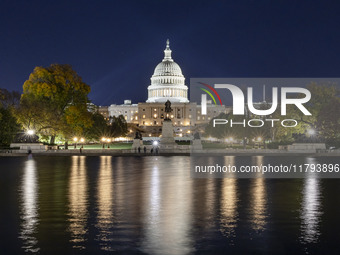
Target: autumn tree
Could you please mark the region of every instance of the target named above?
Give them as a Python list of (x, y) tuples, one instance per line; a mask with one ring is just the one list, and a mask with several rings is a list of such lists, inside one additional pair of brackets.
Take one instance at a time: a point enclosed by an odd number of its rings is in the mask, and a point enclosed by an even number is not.
[(94, 112), (92, 116), (93, 125), (91, 127), (87, 128), (86, 127), (85, 135), (88, 140), (97, 141), (101, 141), (99, 140), (103, 137), (110, 137), (110, 128), (108, 124), (108, 123), (103, 116), (97, 112)]
[(327, 142), (330, 145), (338, 147), (340, 146), (340, 98), (332, 98), (320, 111), (318, 116), (317, 123), (317, 130), (318, 130), (320, 134)]
[(53, 144), (56, 135), (62, 135), (67, 141), (73, 133), (82, 133), (84, 129), (92, 125), (92, 120), (90, 114), (87, 110), (88, 99), (88, 95), (90, 91), (90, 86), (83, 82), (81, 77), (74, 71), (70, 65), (53, 64), (48, 67), (36, 67), (23, 86), (23, 93), (20, 102), (20, 106), (17, 112), (18, 119), (25, 129), (34, 129), (37, 134), (48, 136), (50, 137), (50, 143)]
[(313, 82), (306, 87), (311, 93), (311, 99), (306, 103), (304, 105), (312, 115), (308, 116), (301, 113), (301, 111), (296, 107), (292, 105), (288, 106), (287, 111), (289, 114), (289, 118), (296, 119), (299, 123), (298, 127), (295, 130), (299, 129), (297, 133), (301, 133), (304, 134), (308, 133), (308, 129), (314, 129), (318, 138), (329, 140), (330, 136), (328, 135), (331, 133), (337, 133), (336, 129), (337, 125), (332, 124), (337, 115), (336, 113), (340, 111), (338, 103), (339, 99), (340, 91), (336, 84), (328, 83), (317, 83)]
[(112, 116), (114, 117), (110, 117), (110, 134), (112, 137), (116, 137), (125, 136), (127, 133), (127, 123), (123, 115), (119, 115), (118, 117)]

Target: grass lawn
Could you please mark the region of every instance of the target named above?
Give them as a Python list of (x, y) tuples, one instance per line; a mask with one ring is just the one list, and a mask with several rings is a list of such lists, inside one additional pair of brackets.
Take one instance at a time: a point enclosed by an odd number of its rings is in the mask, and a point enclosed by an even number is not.
[[(243, 149), (243, 146), (238, 144), (233, 144), (232, 146), (225, 143), (208, 143), (202, 142), (203, 149), (223, 149), (228, 148), (239, 149)], [(247, 145), (246, 149), (251, 149), (252, 147), (253, 146)]]
[[(110, 149), (131, 149), (132, 147), (132, 143), (112, 143), (108, 146), (110, 146)], [(87, 144), (86, 146), (85, 144), (83, 149), (102, 149), (102, 144)], [(69, 145), (69, 149), (74, 149), (74, 147), (73, 145)], [(80, 149), (81, 146), (79, 145), (77, 145), (77, 149)], [(107, 148), (107, 144), (105, 144), (105, 148)]]
[(175, 142), (179, 145), (190, 145), (190, 141), (177, 141)]

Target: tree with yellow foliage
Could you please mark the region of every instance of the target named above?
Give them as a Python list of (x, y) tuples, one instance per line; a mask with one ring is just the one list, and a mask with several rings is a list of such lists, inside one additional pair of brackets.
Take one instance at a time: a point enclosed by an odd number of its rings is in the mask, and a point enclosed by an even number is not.
[(83, 82), (81, 77), (74, 71), (70, 65), (53, 64), (48, 67), (36, 67), (25, 82), (23, 86), (23, 93), (20, 102), (20, 106), (17, 112), (18, 119), (25, 129), (34, 129), (38, 135), (50, 136), (50, 143), (53, 144), (56, 135), (60, 135), (64, 137), (67, 142), (72, 134), (81, 134), (85, 128), (91, 127), (92, 123), (91, 113), (87, 112), (87, 105), (89, 102), (88, 95), (90, 91), (90, 86)]

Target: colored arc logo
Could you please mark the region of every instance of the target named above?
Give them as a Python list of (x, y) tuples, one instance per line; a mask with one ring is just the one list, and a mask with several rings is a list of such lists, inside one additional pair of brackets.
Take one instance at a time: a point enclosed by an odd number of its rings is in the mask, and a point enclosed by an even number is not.
[[(211, 86), (207, 84), (200, 82), (199, 83), (208, 88), (216, 95), (221, 105), (222, 105), (222, 102), (220, 97), (216, 90)], [(215, 105), (217, 104), (215, 99), (211, 92), (204, 88), (200, 88), (201, 90), (205, 92), (211, 97), (215, 104)]]

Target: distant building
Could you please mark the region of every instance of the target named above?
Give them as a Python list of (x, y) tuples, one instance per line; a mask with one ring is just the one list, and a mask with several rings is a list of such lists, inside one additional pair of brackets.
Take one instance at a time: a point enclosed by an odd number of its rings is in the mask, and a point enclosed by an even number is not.
[(110, 114), (109, 116), (108, 106), (99, 106), (98, 109), (98, 113), (99, 113), (106, 119), (104, 120), (109, 120)]
[(136, 104), (131, 104), (131, 100), (124, 100), (124, 104), (120, 105), (113, 104), (108, 107), (109, 116), (113, 117), (114, 116), (118, 117), (119, 115), (123, 115), (125, 119), (128, 123), (131, 123), (138, 124), (138, 105)]

